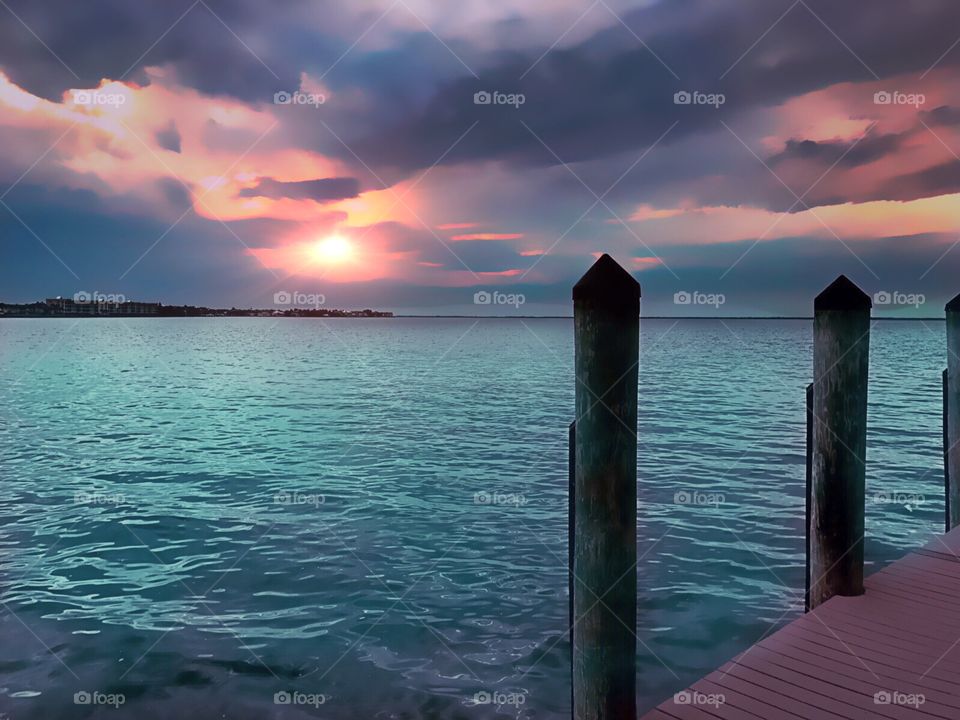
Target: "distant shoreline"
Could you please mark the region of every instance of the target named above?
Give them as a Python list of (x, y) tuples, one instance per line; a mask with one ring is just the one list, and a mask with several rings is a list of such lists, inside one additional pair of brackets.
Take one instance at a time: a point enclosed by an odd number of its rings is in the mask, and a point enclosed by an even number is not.
[[(734, 320), (779, 321), (812, 321), (814, 316), (671, 316), (641, 315), (640, 320), (709, 320), (713, 321)], [(572, 320), (574, 316), (543, 316), (509, 315), (493, 316), (471, 315), (394, 315), (395, 318), (444, 319), (518, 319), (559, 319)], [(928, 317), (910, 318), (874, 316), (871, 320), (882, 321), (914, 322), (945, 321), (945, 317)]]
[[(339, 314), (316, 315), (312, 314), (221, 314), (199, 315), (132, 315), (110, 314), (98, 315), (52, 314), (35, 315), (21, 314), (0, 314), (0, 319), (69, 319), (86, 320), (109, 319), (154, 319), (159, 320), (182, 319), (236, 319), (241, 318), (254, 319), (430, 319), (513, 320), (573, 320), (573, 315), (561, 316), (502, 315), (496, 316), (474, 315), (415, 315), (381, 314), (372, 315), (352, 314), (350, 310)], [(745, 320), (754, 321), (813, 321), (813, 316), (646, 316), (640, 315), (640, 320), (707, 321)], [(928, 317), (910, 318), (877, 316), (870, 318), (875, 321), (910, 322), (945, 322), (945, 317)]]

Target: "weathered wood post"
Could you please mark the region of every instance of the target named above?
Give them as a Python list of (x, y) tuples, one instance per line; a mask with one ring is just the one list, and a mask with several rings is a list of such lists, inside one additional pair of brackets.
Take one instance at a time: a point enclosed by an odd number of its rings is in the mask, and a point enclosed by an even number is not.
[(846, 277), (841, 275), (814, 300), (814, 365), (810, 512), (807, 519), (809, 538), (809, 607), (813, 609), (835, 595), (853, 596), (863, 594), (866, 435), (871, 299)]
[(576, 421), (570, 423), (568, 431), (568, 576), (568, 627), (571, 656), (571, 684), (570, 688), (571, 708), (573, 707), (574, 688), (573, 675), (573, 639), (574, 617), (574, 593), (575, 589), (574, 572), (575, 538), (575, 523), (576, 511), (575, 500), (576, 496), (575, 489), (575, 469), (576, 455), (575, 451), (576, 433)]
[(946, 495), (946, 530), (948, 531), (960, 525), (960, 294), (945, 306), (948, 364), (944, 379), (944, 452)]
[(805, 573), (805, 613), (811, 609), (810, 602), (810, 542), (811, 538), (810, 529), (812, 478), (813, 416), (813, 383), (807, 385), (805, 394), (806, 416), (806, 452), (805, 485), (805, 516), (806, 521), (805, 542), (805, 556), (806, 560)]
[(636, 542), (638, 374), (640, 286), (631, 275), (605, 253), (573, 288), (575, 343), (576, 402), (573, 565), (575, 579), (572, 657), (574, 720), (617, 720), (636, 717), (636, 677), (637, 551)]

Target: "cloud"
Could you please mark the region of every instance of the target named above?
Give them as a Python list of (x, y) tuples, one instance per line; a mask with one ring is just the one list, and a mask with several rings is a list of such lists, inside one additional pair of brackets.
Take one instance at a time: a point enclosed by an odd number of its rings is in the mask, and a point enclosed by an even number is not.
[[(960, 17), (957, 3), (876, 0), (867, 23), (856, 4), (810, 0), (787, 9), (759, 0), (719, 3), (708, 0), (612, 0), (583, 14), (582, 3), (465, 2), (455, 13), (427, 0), (391, 7), (389, 0), (322, 6), (298, 0), (149, 4), (94, 0), (84, 3), (10, 1), (10, 7), (32, 30), (12, 20), (0, 28), (0, 87), (0, 175), (9, 186), (23, 177), (55, 218), (73, 219), (86, 208), (85, 244), (140, 253), (181, 217), (170, 250), (147, 254), (135, 274), (146, 288), (183, 288), (175, 269), (194, 254), (207, 270), (221, 262), (226, 277), (217, 292), (231, 285), (269, 287), (273, 272), (358, 285), (350, 297), (386, 298), (384, 287), (429, 304), (438, 288), (467, 287), (486, 281), (527, 287), (529, 296), (565, 298), (595, 250), (610, 249), (657, 287), (668, 288), (676, 273), (708, 283), (760, 237), (745, 266), (778, 278), (777, 292), (801, 294), (822, 279), (823, 263), (855, 261), (832, 232), (886, 273), (913, 272), (915, 263), (883, 263), (874, 246), (898, 259), (915, 243), (926, 260), (955, 229), (960, 189), (953, 152), (960, 151), (959, 51), (949, 52)], [(354, 242), (358, 260), (333, 269), (311, 252), (318, 240), (335, 233)], [(875, 104), (876, 91), (922, 93), (927, 102), (919, 108)], [(274, 92), (298, 90), (325, 95), (319, 106), (274, 105)], [(70, 90), (123, 94), (126, 103), (116, 107), (77, 103)], [(674, 94), (682, 90), (725, 95), (717, 107), (675, 104)], [(48, 254), (27, 235), (16, 237), (13, 266)], [(478, 91), (524, 94), (518, 106), (474, 103)], [(53, 245), (92, 272), (58, 235), (67, 225), (47, 222)], [(12, 208), (24, 201), (20, 187), (8, 196)]]
[(780, 152), (768, 158), (768, 163), (775, 166), (791, 160), (814, 161), (821, 163), (825, 168), (838, 165), (849, 168), (867, 164), (893, 154), (903, 146), (907, 134), (897, 134), (877, 135), (873, 134), (861, 139), (859, 138), (849, 142), (833, 141), (819, 142), (811, 140), (788, 140), (784, 149)]
[(524, 238), (524, 233), (473, 233), (469, 234), (454, 235), (450, 239), (454, 241), (479, 240), (515, 240)]
[(932, 196), (952, 194), (960, 192), (960, 162), (955, 159), (918, 171), (898, 176), (889, 180), (883, 187), (880, 192), (883, 196), (901, 200), (910, 200)]
[(241, 189), (239, 197), (265, 197), (273, 199), (279, 199), (286, 198), (298, 200), (312, 200), (316, 202), (326, 202), (358, 197), (360, 190), (359, 181), (355, 178), (347, 177), (339, 177), (287, 182), (279, 181), (272, 178), (259, 178), (255, 187)]
[(873, 240), (885, 237), (948, 233), (957, 227), (956, 212), (960, 202), (960, 193), (904, 201), (875, 201), (857, 204), (846, 203), (801, 210), (790, 213), (777, 212), (761, 208), (740, 206), (653, 209), (644, 204), (631, 219), (640, 237), (657, 237), (657, 246), (682, 245), (707, 245), (753, 241), (758, 242), (798, 236), (830, 238), (850, 241)]
[[(662, 143), (668, 146), (756, 111), (768, 109), (795, 97), (842, 84), (874, 82), (928, 69), (932, 63), (929, 47), (949, 48), (956, 39), (946, 27), (960, 25), (960, 6), (942, 3), (921, 13), (893, 0), (879, 0), (873, 24), (865, 25), (859, 12), (848, 5), (816, 1), (795, 6), (786, 21), (766, 33), (782, 11), (758, 0), (721, 4), (687, 0), (670, 3), (670, 13), (685, 22), (664, 22), (665, 2), (624, 12), (623, 19), (635, 35), (616, 22), (569, 47), (519, 49), (486, 59), (474, 78), (468, 73), (438, 85), (428, 101), (398, 102), (396, 94), (370, 97), (372, 116), (383, 122), (358, 134), (344, 126), (350, 148), (380, 167), (423, 168), (439, 161), (449, 164), (497, 159), (513, 164), (558, 165), (608, 157), (654, 144), (674, 122), (678, 123)], [(724, 93), (727, 101), (718, 108), (674, 105), (674, 93), (683, 90)], [(473, 104), (474, 93), (485, 90), (524, 94), (526, 102), (520, 107)], [(956, 68), (960, 53), (942, 59), (939, 68)], [(476, 123), (474, 129), (451, 149), (462, 133)], [(863, 97), (872, 104), (874, 89)]]
[(172, 119), (169, 124), (163, 129), (156, 131), (155, 136), (157, 143), (161, 148), (177, 153), (181, 153), (181, 137), (175, 123)]
[(933, 126), (951, 126), (960, 125), (960, 108), (948, 106), (941, 106), (929, 111), (924, 111), (920, 113), (921, 119), (927, 124)]

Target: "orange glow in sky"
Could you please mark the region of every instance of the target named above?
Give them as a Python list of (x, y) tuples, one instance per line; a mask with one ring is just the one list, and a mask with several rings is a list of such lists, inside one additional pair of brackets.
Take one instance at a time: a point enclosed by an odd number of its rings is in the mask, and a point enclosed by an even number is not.
[(354, 248), (350, 240), (340, 235), (331, 235), (315, 242), (311, 249), (311, 254), (315, 259), (324, 263), (337, 264), (349, 259), (354, 255)]

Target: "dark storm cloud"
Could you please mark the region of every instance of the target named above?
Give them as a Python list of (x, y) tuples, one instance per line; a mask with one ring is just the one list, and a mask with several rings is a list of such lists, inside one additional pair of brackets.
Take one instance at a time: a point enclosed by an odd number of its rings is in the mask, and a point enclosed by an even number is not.
[(182, 213), (192, 207), (193, 201), (190, 193), (183, 183), (172, 178), (162, 178), (156, 181), (162, 195), (170, 206), (178, 213)]
[(951, 160), (917, 172), (907, 174), (894, 178), (883, 186), (877, 194), (885, 199), (906, 201), (921, 198), (960, 192), (960, 162), (952, 158)]
[[(663, 64), (618, 23), (573, 47), (552, 49), (537, 63), (541, 48), (519, 49), (477, 69), (480, 79), (467, 76), (439, 85), (433, 97), (413, 113), (394, 113), (397, 97), (378, 97), (383, 125), (349, 143), (362, 156), (383, 165), (412, 169), (432, 165), (467, 128), (478, 124), (442, 161), (446, 163), (496, 159), (547, 165), (600, 158), (654, 143), (674, 121), (678, 125), (665, 141), (669, 144), (718, 125), (741, 112), (778, 104), (792, 97), (843, 82), (867, 82), (929, 68), (955, 41), (956, 27), (960, 26), (960, 4), (937, 1), (916, 11), (895, 0), (872, 3), (867, 24), (863, 9), (851, 3), (832, 3), (821, 0), (796, 5), (781, 23), (764, 35), (789, 5), (750, 0), (720, 5), (701, 0), (680, 0), (624, 13), (624, 20), (662, 60)], [(718, 108), (673, 104), (675, 91), (723, 92), (727, 102)], [(517, 109), (508, 105), (475, 105), (472, 98), (478, 90), (523, 94), (526, 102)], [(946, 55), (939, 64), (944, 68), (960, 62), (960, 51)], [(683, 23), (663, 23), (663, 15), (669, 12), (685, 19)], [(869, 145), (852, 159), (870, 155)], [(757, 47), (744, 54), (763, 35)]]
[[(398, 35), (392, 47), (375, 52), (351, 51), (326, 80), (333, 88), (360, 87), (368, 99), (362, 110), (347, 108), (337, 117), (336, 93), (328, 116), (362, 158), (378, 166), (409, 170), (431, 166), (470, 125), (479, 124), (442, 162), (499, 159), (546, 165), (558, 163), (551, 150), (568, 162), (608, 156), (651, 144), (675, 121), (679, 124), (665, 142), (674, 142), (745, 110), (775, 104), (793, 96), (844, 81), (857, 82), (929, 68), (954, 42), (960, 19), (960, 3), (930, 0), (920, 10), (896, 0), (876, 0), (867, 11), (855, 4), (815, 0), (795, 5), (774, 29), (769, 29), (791, 4), (754, 0), (721, 3), (705, 0), (672, 0), (621, 13), (628, 30), (616, 21), (572, 47), (524, 46), (521, 32), (509, 52), (481, 52), (469, 32), (444, 40), (481, 78), (477, 79), (426, 29)], [(53, 98), (67, 88), (125, 74), (142, 81), (144, 66), (172, 63), (181, 81), (204, 92), (268, 104), (275, 91), (296, 89), (302, 71), (322, 72), (337, 60), (356, 38), (325, 34), (321, 25), (303, 19), (359, 13), (331, 4), (318, 9), (299, 0), (263, 4), (250, 0), (212, 0), (192, 6), (191, 0), (147, 4), (113, 0), (31, 2), (11, 0), (9, 6), (44, 42), (49, 50), (15, 19), (0, 24), (0, 64), (19, 85)], [(352, 154), (324, 133), (320, 124), (303, 116), (302, 141), (352, 160)], [(673, 105), (675, 91), (724, 92), (727, 102), (718, 109)], [(522, 92), (527, 100), (521, 108), (473, 105), (474, 92), (483, 91)], [(944, 67), (960, 62), (959, 50), (940, 60)], [(78, 73), (80, 84), (64, 65)]]
[(164, 149), (177, 153), (181, 153), (181, 136), (176, 126), (175, 122), (171, 120), (169, 125), (155, 133), (155, 138), (159, 146)]
[(848, 168), (855, 167), (873, 162), (898, 151), (910, 133), (897, 134), (871, 135), (858, 141), (840, 142), (833, 141), (819, 142), (808, 140), (788, 140), (783, 151), (768, 158), (768, 163), (774, 166), (789, 160), (808, 160), (823, 163), (825, 169), (835, 165)]
[[(784, 150), (766, 160), (775, 170), (789, 161), (805, 161), (811, 164), (811, 182), (821, 177), (826, 178), (833, 168), (852, 168), (895, 156), (911, 139), (922, 138), (931, 142), (925, 123), (930, 127), (960, 122), (960, 114), (948, 107), (941, 107), (933, 111), (921, 113), (920, 121), (912, 128), (901, 133), (880, 135), (873, 133), (858, 141), (840, 142), (822, 142), (789, 140)], [(774, 204), (767, 207), (777, 210), (804, 210), (808, 206), (825, 206), (845, 203), (878, 200), (907, 201), (952, 193), (960, 192), (960, 163), (953, 158), (922, 170), (898, 175), (878, 185), (856, 188), (844, 183), (842, 175), (832, 177), (821, 183), (804, 199), (805, 203), (795, 203), (786, 198), (787, 205)]]
[(934, 126), (951, 126), (960, 125), (960, 108), (948, 106), (942, 106), (930, 111), (924, 111), (920, 113), (920, 117), (927, 125)]
[(358, 196), (360, 191), (359, 181), (355, 178), (349, 177), (338, 177), (289, 182), (278, 181), (272, 178), (259, 178), (256, 186), (252, 188), (246, 188), (240, 191), (240, 197), (265, 197), (273, 199), (281, 199), (312, 200), (318, 202), (326, 202), (354, 198)]
[[(9, 0), (2, 11), (7, 16), (0, 24), (0, 66), (18, 84), (35, 93), (54, 100), (67, 88), (96, 85), (102, 78), (144, 80), (143, 67), (173, 63), (184, 83), (211, 94), (227, 94), (251, 100), (267, 98), (281, 86), (296, 87), (303, 62), (292, 51), (304, 48), (303, 30), (283, 25), (284, 14), (304, 4), (298, 0), (276, 0), (268, 5), (250, 0), (211, 0), (196, 4), (191, 0), (173, 0), (169, 2), (139, 3), (122, 0), (50, 0), (41, 4), (26, 0)], [(278, 42), (258, 43), (256, 55), (238, 39), (257, 37), (266, 27)]]

